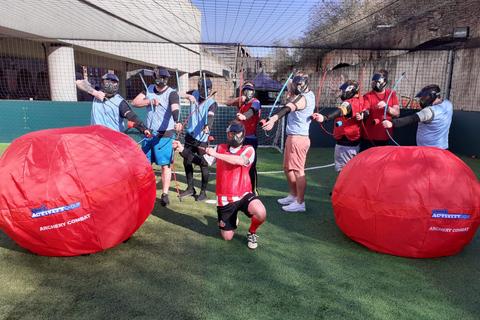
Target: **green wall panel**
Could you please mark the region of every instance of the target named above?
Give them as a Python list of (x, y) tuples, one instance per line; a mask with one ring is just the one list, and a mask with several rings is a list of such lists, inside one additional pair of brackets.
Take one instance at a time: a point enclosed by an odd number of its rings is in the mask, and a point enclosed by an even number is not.
[[(90, 125), (91, 102), (62, 102), (40, 101), (22, 101), (0, 100), (0, 143), (10, 143), (15, 139), (27, 133), (46, 129)], [(469, 156), (475, 155), (480, 157), (480, 124), (480, 112), (455, 111), (450, 132), (450, 148), (452, 152)], [(312, 147), (332, 147), (336, 144), (333, 137), (322, 130), (319, 124), (313, 122), (310, 129), (310, 135), (312, 142)], [(401, 146), (415, 145), (416, 125), (411, 125), (394, 129), (394, 138)], [(137, 109), (133, 108), (134, 112), (144, 121), (146, 117), (146, 108)], [(401, 110), (401, 116), (406, 116), (416, 112), (415, 110)], [(324, 124), (326, 131), (333, 132), (333, 122)], [(184, 105), (182, 112), (182, 122), (188, 115), (188, 109)], [(333, 108), (322, 109), (323, 115), (331, 112)], [(233, 118), (236, 110), (224, 110), (231, 113)], [(219, 134), (223, 134), (223, 128), (218, 128)]]

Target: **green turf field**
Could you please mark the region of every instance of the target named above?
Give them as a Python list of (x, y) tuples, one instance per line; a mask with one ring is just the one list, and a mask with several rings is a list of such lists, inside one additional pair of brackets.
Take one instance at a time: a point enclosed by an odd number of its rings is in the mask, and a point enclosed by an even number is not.
[[(248, 319), (480, 319), (480, 232), (458, 255), (432, 259), (410, 259), (374, 252), (346, 237), (336, 225), (329, 194), (337, 176), (332, 167), (307, 171), (308, 185), (306, 195), (307, 213), (284, 213), (275, 199), (287, 195), (288, 187), (282, 172), (259, 175), (260, 197), (267, 209), (267, 221), (258, 229), (259, 245), (257, 250), (249, 250), (246, 245), (246, 233), (250, 221), (241, 214), (239, 227), (233, 241), (222, 241), (218, 229), (215, 204), (197, 203), (190, 197), (178, 202), (173, 178), (170, 190), (171, 206), (164, 208), (158, 202), (147, 220), (128, 242), (93, 255), (64, 258), (38, 256), (22, 248), (0, 231), (0, 319)], [(259, 149), (259, 172), (282, 170), (282, 155), (275, 150)], [(307, 168), (333, 163), (333, 149), (311, 149), (308, 156)], [(461, 157), (480, 177), (480, 160)], [(214, 200), (214, 175), (207, 196)], [(178, 175), (181, 192), (185, 187), (184, 176)], [(183, 171), (181, 159), (177, 157), (177, 171)], [(6, 148), (0, 145), (0, 153)]]

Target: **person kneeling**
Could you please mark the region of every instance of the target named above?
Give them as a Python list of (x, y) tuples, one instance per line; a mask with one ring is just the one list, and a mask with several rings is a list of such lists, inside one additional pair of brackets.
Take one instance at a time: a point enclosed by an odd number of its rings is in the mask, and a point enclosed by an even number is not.
[[(205, 157), (209, 165), (217, 164), (217, 178), (216, 189), (218, 221), (222, 236), (224, 240), (232, 240), (237, 226), (237, 217), (238, 211), (244, 212), (247, 217), (251, 218), (251, 224), (247, 234), (248, 248), (253, 249), (257, 249), (257, 229), (266, 219), (266, 210), (263, 204), (256, 195), (251, 192), (251, 184), (249, 170), (255, 158), (255, 151), (252, 146), (244, 146), (245, 134), (245, 129), (242, 123), (236, 120), (231, 122), (227, 130), (229, 144), (220, 144), (214, 148), (205, 148)], [(182, 157), (198, 165), (203, 160), (197, 155), (192, 153), (183, 147), (179, 141), (173, 141), (173, 147), (177, 149)]]

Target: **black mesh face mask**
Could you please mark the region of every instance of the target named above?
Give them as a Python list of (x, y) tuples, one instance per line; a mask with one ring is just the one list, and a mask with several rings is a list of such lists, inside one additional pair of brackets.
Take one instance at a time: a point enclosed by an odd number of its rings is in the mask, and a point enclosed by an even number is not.
[[(227, 129), (227, 138), (231, 147), (236, 148), (240, 147), (243, 143), (245, 139), (245, 129), (242, 125), (238, 125), (234, 124), (236, 125), (230, 125)], [(239, 136), (238, 137), (237, 133), (241, 133), (239, 132), (243, 133)]]
[(384, 89), (388, 82), (388, 78), (384, 75), (380, 74), (374, 74), (372, 77), (371, 82), (372, 80), (372, 89), (376, 92), (380, 92)]
[(254, 98), (255, 94), (255, 90), (254, 86), (253, 86), (249, 84), (244, 84), (242, 88), (242, 96), (243, 94), (246, 98), (246, 102), (248, 102), (252, 100)]
[(168, 71), (166, 69), (157, 67), (154, 71), (155, 81), (155, 85), (161, 89), (168, 85), (168, 79), (170, 75)]
[(239, 132), (229, 132), (228, 134), (228, 138), (229, 144), (232, 148), (236, 148), (240, 147), (243, 143), (245, 139), (245, 134), (243, 131), (240, 137), (236, 134)]
[(338, 89), (342, 90), (341, 96), (340, 97), (342, 101), (348, 100), (352, 98), (357, 94), (358, 90), (357, 86), (353, 85), (349, 85), (346, 83), (345, 83)]
[(292, 80), (293, 93), (296, 95), (300, 94), (306, 91), (308, 84), (308, 79), (307, 77), (297, 76)]
[[(200, 78), (198, 82), (198, 89), (200, 97), (204, 99), (209, 96), (211, 95), (212, 89), (212, 82), (209, 78), (203, 79), (205, 78)], [(205, 84), (207, 88), (207, 90), (205, 90), (205, 89)]]
[(106, 94), (112, 94), (114, 95), (118, 93), (118, 82), (114, 80), (102, 80), (101, 87), (102, 85), (102, 88)]
[(420, 99), (420, 105), (422, 109), (426, 107), (432, 106), (435, 100), (440, 97), (440, 93), (435, 91), (436, 90), (423, 90), (423, 89), (415, 96)]
[(243, 95), (245, 96), (247, 101), (249, 101), (253, 99), (255, 94), (255, 91), (250, 89), (244, 89), (243, 91)]
[(155, 85), (159, 87), (161, 89), (165, 87), (168, 83), (168, 78), (162, 77), (156, 77), (155, 80)]
[(119, 80), (117, 76), (113, 74), (105, 74), (102, 78), (101, 86), (105, 93), (108, 94), (112, 94), (114, 95), (118, 93), (118, 86)]

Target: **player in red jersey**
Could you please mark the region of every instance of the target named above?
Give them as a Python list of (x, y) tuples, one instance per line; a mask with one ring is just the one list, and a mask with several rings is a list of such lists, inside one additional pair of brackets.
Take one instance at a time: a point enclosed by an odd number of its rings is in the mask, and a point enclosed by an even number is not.
[[(261, 105), (259, 100), (255, 96), (255, 85), (250, 81), (246, 81), (243, 85), (240, 98), (231, 98), (224, 103), (228, 106), (238, 106), (237, 119), (241, 121), (245, 127), (246, 135), (244, 145), (251, 145), (255, 150), (255, 158), (249, 171), (253, 193), (258, 196), (257, 183), (257, 168), (256, 170), (257, 155), (256, 151), (258, 146), (257, 129), (261, 114)], [(239, 99), (241, 100), (239, 105)]]
[[(204, 151), (209, 156), (205, 158), (210, 165), (217, 164), (217, 180), (216, 184), (217, 210), (219, 224), (222, 236), (224, 240), (232, 240), (237, 226), (237, 217), (238, 211), (244, 212), (247, 217), (251, 218), (251, 224), (247, 234), (247, 244), (250, 249), (257, 249), (257, 229), (266, 219), (266, 210), (263, 204), (253, 192), (252, 194), (249, 172), (250, 167), (254, 161), (255, 151), (253, 147), (248, 145), (243, 145), (245, 138), (245, 128), (240, 121), (235, 120), (231, 122), (227, 130), (229, 144), (220, 144), (215, 148), (208, 148)], [(182, 146), (179, 141), (173, 141), (173, 147), (177, 149), (182, 157), (194, 163), (201, 163), (201, 158), (197, 155), (190, 152)]]
[(361, 133), (360, 123), (355, 116), (364, 110), (364, 98), (358, 95), (359, 87), (359, 83), (354, 80), (348, 80), (338, 89), (342, 92), (340, 97), (343, 102), (340, 106), (328, 115), (314, 114), (314, 118), (320, 123), (335, 120), (336, 124), (334, 128), (334, 138), (336, 139), (335, 152), (335, 171), (341, 171), (348, 161), (352, 159), (359, 152), (359, 148)]
[[(389, 117), (398, 117), (400, 112), (398, 99), (394, 91), (391, 95), (391, 90), (386, 90), (386, 86), (388, 83), (388, 72), (384, 69), (379, 69), (372, 77), (372, 90), (364, 95), (364, 103), (365, 111), (356, 115), (356, 120), (364, 120), (362, 127), (362, 140), (360, 146), (360, 152), (375, 146), (385, 146), (391, 140), (381, 123), (381, 121), (384, 117), (387, 99), (388, 100), (387, 115)], [(392, 129), (388, 129), (391, 136), (393, 137)]]

